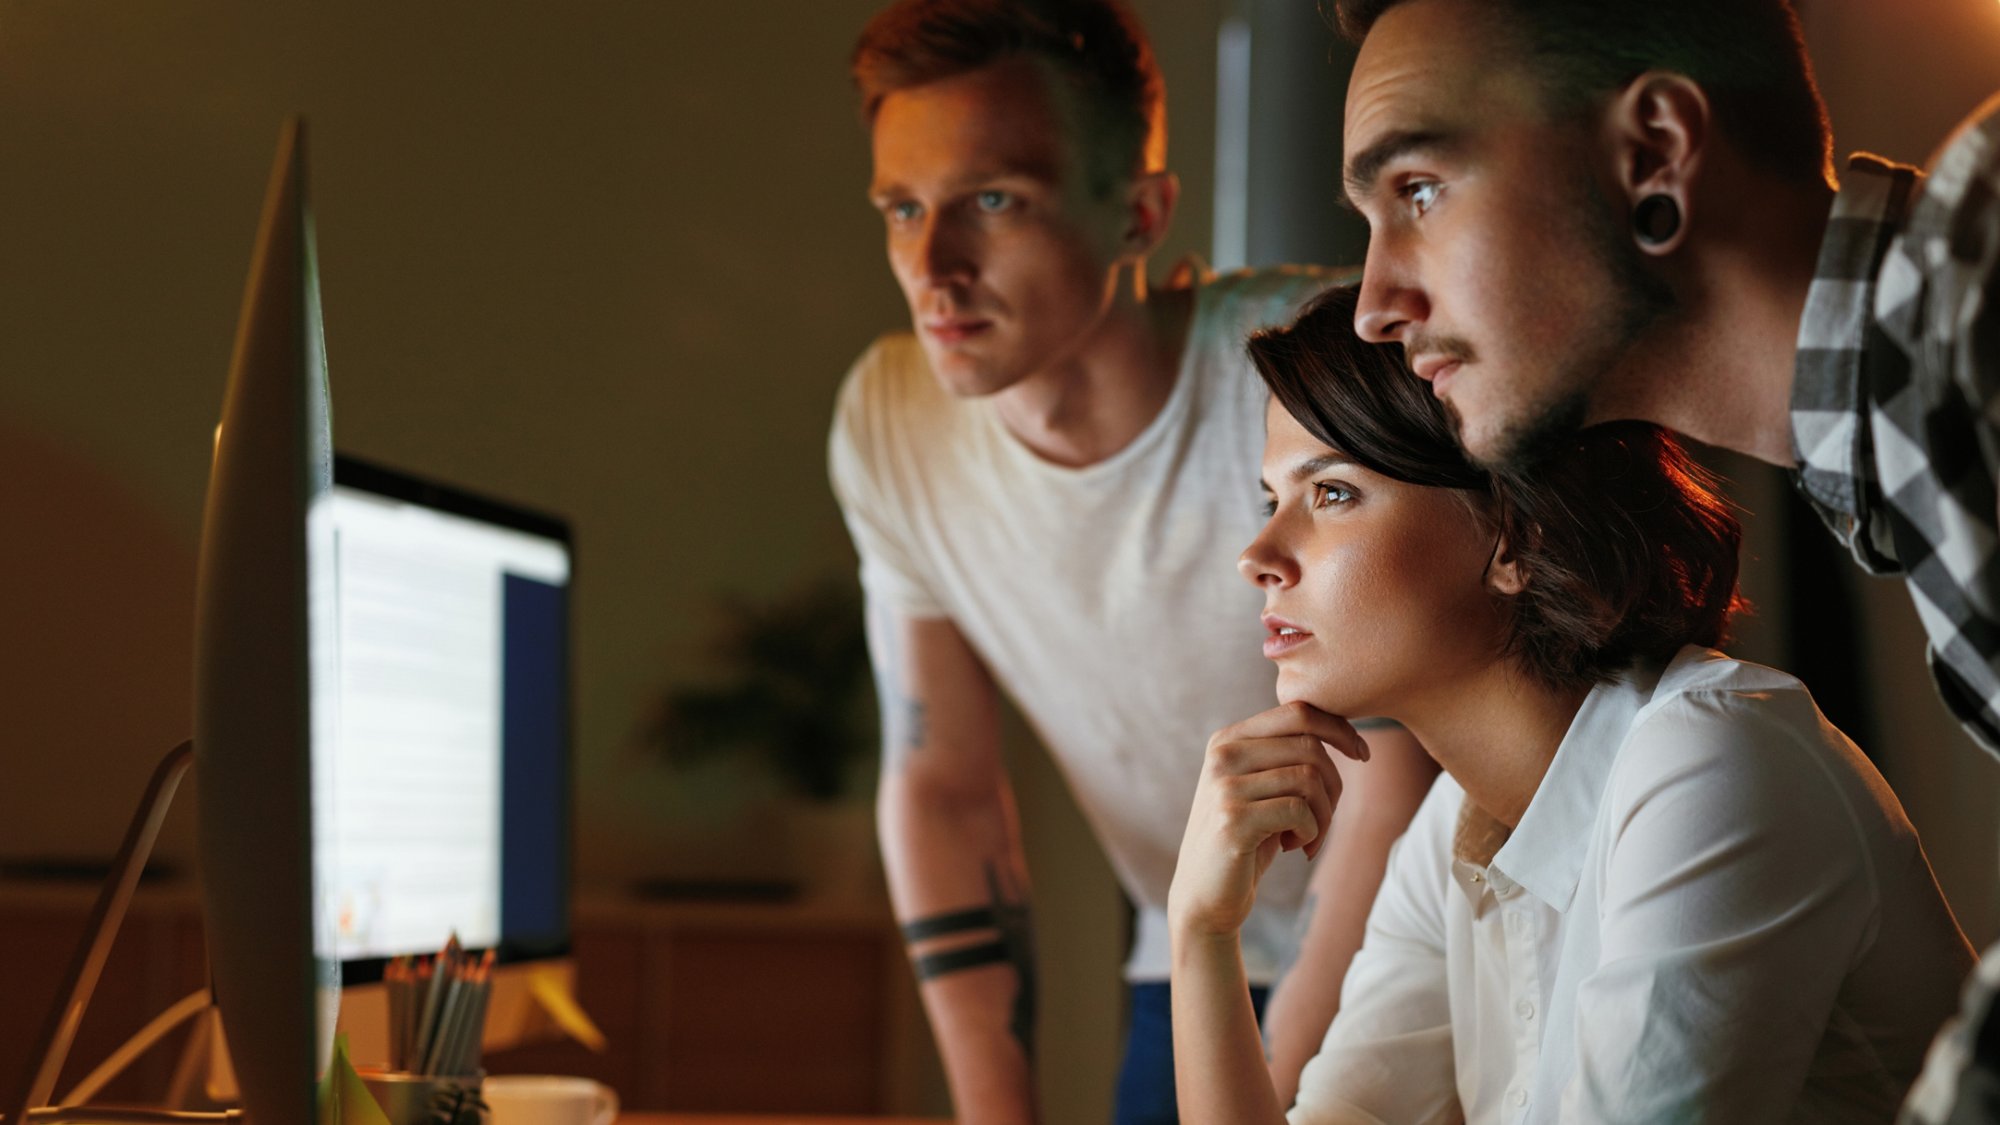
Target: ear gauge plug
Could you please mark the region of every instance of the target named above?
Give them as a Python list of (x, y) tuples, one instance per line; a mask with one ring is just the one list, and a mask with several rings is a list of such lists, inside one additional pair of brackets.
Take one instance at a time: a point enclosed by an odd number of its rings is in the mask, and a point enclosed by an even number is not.
[(1670, 196), (1656, 193), (1642, 198), (1633, 211), (1633, 224), (1637, 240), (1644, 246), (1658, 247), (1672, 239), (1680, 229), (1682, 218), (1677, 202)]

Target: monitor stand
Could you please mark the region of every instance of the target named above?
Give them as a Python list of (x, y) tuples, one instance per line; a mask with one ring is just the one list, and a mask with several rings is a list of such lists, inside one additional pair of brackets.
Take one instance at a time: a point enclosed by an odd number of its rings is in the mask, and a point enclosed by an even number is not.
[(242, 1111), (190, 1112), (122, 1107), (49, 1106), (59, 1076), (175, 792), (194, 759), (191, 739), (170, 750), (154, 771), (99, 896), (19, 1090), (8, 1103), (7, 1121), (54, 1125), (58, 1123), (129, 1122), (221, 1123), (242, 1121)]

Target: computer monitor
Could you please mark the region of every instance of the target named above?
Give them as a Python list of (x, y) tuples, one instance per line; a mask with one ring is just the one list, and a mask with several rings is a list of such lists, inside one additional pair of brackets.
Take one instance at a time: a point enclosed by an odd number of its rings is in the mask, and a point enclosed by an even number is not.
[(270, 181), (240, 316), (205, 508), (197, 586), (194, 767), (199, 796), (198, 865), (213, 987), (246, 1113), (255, 1125), (305, 1125), (313, 1119), (316, 1082), (327, 1066), (339, 996), (333, 926), (316, 863), (313, 774), (327, 763), (337, 718), (333, 693), (333, 540), (327, 505), (332, 482), (331, 428), (312, 219), (307, 201), (304, 129), (295, 119), (285, 126)]
[[(349, 522), (335, 496), (330, 413), (313, 225), (307, 199), (304, 125), (293, 118), (282, 131), (252, 257), (214, 450), (197, 574), (193, 763), (199, 791), (198, 862), (212, 987), (244, 1112), (253, 1125), (307, 1125), (316, 1118), (316, 1087), (329, 1064), (341, 996), (341, 956), (374, 961), (436, 920), (411, 917), (408, 931), (362, 925), (342, 908), (366, 882), (341, 851), (342, 696), (366, 687), (366, 663), (345, 663), (343, 641), (394, 641), (394, 612), (342, 613), (342, 540), (350, 563), (397, 538), (376, 543), (369, 528), (391, 513), (386, 495), (367, 500), (361, 467), (351, 467), (361, 512)], [(498, 813), (460, 799), (457, 824), (481, 824), (483, 869), (465, 926), (486, 926), (509, 959), (559, 954), (567, 943), (567, 532), (552, 520), (433, 487), (416, 499), (434, 510), (438, 538), (407, 561), (428, 566), (434, 585), (420, 601), (432, 619), (403, 636), (489, 626), (499, 638), (484, 649), (498, 663), (500, 750), (484, 789)], [(187, 756), (186, 743), (161, 762), (72, 967), (12, 1113), (65, 1119), (66, 1110), (43, 1109)], [(496, 610), (486, 615), (443, 613), (460, 553), (488, 553)], [(367, 573), (391, 602), (407, 574), (386, 563)], [(87, 1119), (165, 1120), (168, 1111), (91, 1109)], [(462, 683), (458, 709), (430, 713), (444, 725), (467, 720), (472, 689)], [(447, 804), (475, 787), (444, 786)], [(396, 709), (361, 710), (364, 723)], [(345, 835), (368, 836), (366, 820)], [(379, 653), (374, 672), (393, 671)]]
[(326, 871), (335, 919), (335, 948), (343, 963), (350, 1047), (358, 1061), (382, 1062), (378, 990), (356, 988), (380, 980), (388, 958), (436, 952), (453, 933), (466, 947), (497, 949), (495, 1024), (489, 1046), (517, 1038), (504, 1023), (519, 966), (555, 961), (569, 952), (570, 800), (570, 530), (561, 518), (362, 460), (339, 455), (328, 509), (334, 542), (336, 676), (341, 722), (335, 752), (319, 778), (316, 802), (331, 812)]
[(379, 979), (385, 958), (438, 951), (452, 933), (471, 948), (497, 948), (500, 964), (567, 953), (569, 934), (569, 528), (558, 518), (343, 455), (337, 458), (330, 510), (334, 537), (341, 731), (326, 782), (336, 839), (332, 867), (337, 949), (349, 984)]

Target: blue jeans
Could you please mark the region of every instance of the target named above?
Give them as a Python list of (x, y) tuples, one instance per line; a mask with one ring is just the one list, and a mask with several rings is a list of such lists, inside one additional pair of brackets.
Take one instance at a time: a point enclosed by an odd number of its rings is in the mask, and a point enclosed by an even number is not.
[[(1129, 1023), (1125, 1053), (1117, 1083), (1113, 1125), (1178, 1125), (1172, 1049), (1170, 987), (1166, 982), (1148, 982), (1129, 985)], [(1252, 1004), (1261, 1024), (1268, 992), (1267, 987), (1251, 987)]]

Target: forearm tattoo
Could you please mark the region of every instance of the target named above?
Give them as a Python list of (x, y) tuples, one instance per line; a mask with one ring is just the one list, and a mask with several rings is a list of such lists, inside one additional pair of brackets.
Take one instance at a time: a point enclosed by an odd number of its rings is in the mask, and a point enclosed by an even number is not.
[(909, 944), (971, 930), (998, 929), (1000, 916), (989, 905), (965, 910), (935, 915), (906, 922), (901, 926), (905, 941)]
[(870, 607), (868, 638), (874, 665), (878, 707), (882, 721), (886, 764), (893, 768), (901, 765), (911, 751), (921, 748), (927, 738), (926, 705), (920, 700), (902, 689), (905, 666), (901, 638), (896, 624), (881, 609)]
[(988, 905), (905, 921), (902, 928), (905, 939), (910, 944), (956, 934), (990, 930), (995, 936), (991, 941), (914, 956), (913, 963), (919, 979), (927, 981), (969, 969), (1002, 963), (1014, 966), (1016, 989), (1009, 1028), (1032, 1065), (1036, 1012), (1036, 976), (1031, 917), (1025, 898), (1007, 894), (999, 866), (990, 862), (985, 866), (990, 899)]
[(895, 742), (903, 752), (919, 750), (924, 744), (927, 736), (926, 707), (920, 700), (906, 694), (892, 692), (892, 705), (895, 709), (895, 717), (892, 721), (895, 732)]

